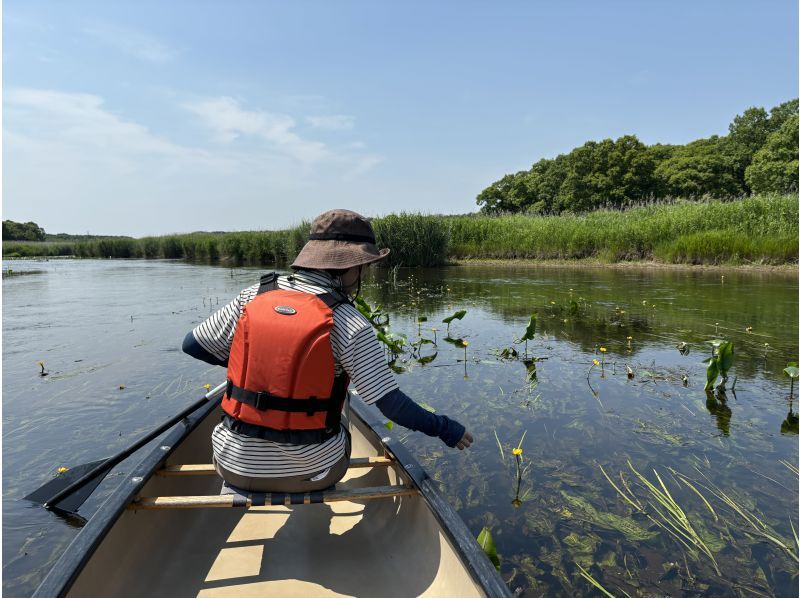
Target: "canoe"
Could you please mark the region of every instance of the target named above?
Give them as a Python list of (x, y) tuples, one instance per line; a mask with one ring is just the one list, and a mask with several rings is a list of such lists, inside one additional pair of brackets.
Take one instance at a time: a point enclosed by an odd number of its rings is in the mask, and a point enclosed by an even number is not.
[(220, 495), (222, 482), (211, 465), (211, 432), (220, 417), (219, 399), (213, 400), (177, 425), (146, 455), (87, 522), (37, 589), (35, 597), (226, 596), (509, 596), (508, 589), (467, 528), (420, 465), (385, 427), (378, 421), (360, 399), (352, 399), (350, 413), (352, 444), (351, 464), (344, 479), (332, 490), (312, 494)]

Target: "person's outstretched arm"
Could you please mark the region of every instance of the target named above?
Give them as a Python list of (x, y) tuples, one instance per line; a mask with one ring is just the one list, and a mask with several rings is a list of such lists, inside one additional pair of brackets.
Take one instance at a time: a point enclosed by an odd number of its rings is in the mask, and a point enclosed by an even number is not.
[(400, 390), (397, 389), (388, 393), (378, 400), (375, 404), (386, 417), (398, 424), (409, 429), (422, 432), (427, 435), (440, 438), (447, 446), (461, 449), (469, 447), (474, 439), (462, 424), (446, 416), (433, 413), (421, 407)]
[(457, 421), (446, 416), (432, 413), (419, 406), (399, 389), (393, 373), (386, 363), (383, 347), (377, 339), (371, 324), (351, 304), (338, 307), (335, 313), (336, 325), (332, 334), (333, 345), (338, 353), (337, 358), (349, 376), (361, 399), (369, 405), (376, 405), (385, 416), (401, 426), (439, 438), (448, 446), (461, 449), (469, 447), (473, 440), (471, 434)]

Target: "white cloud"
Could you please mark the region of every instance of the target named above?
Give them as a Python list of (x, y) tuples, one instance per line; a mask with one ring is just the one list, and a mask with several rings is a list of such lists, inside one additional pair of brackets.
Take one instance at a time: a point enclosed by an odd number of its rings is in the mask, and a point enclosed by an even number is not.
[(157, 39), (148, 34), (106, 23), (98, 23), (84, 29), (83, 32), (87, 35), (126, 54), (145, 61), (155, 63), (165, 63), (174, 59), (177, 53)]
[(215, 132), (221, 141), (229, 143), (244, 135), (259, 137), (303, 163), (312, 164), (329, 157), (329, 153), (324, 143), (304, 139), (292, 131), (296, 126), (295, 120), (288, 115), (263, 111), (248, 111), (243, 109), (235, 99), (228, 97), (221, 97), (202, 100), (186, 104), (187, 109), (200, 117), (204, 124)]
[(342, 179), (348, 181), (358, 179), (376, 166), (384, 161), (383, 157), (379, 156), (363, 156), (358, 158), (357, 158), (351, 168), (343, 174)]
[(95, 95), (26, 88), (12, 88), (5, 92), (6, 123), (13, 123), (14, 128), (33, 138), (45, 139), (51, 143), (62, 143), (84, 152), (91, 149), (130, 154), (200, 156), (199, 152), (172, 143), (153, 134), (144, 126), (124, 120), (103, 108), (103, 99)]
[(306, 121), (311, 127), (324, 130), (334, 131), (349, 130), (353, 129), (355, 122), (355, 117), (347, 115), (325, 115), (321, 116), (310, 116), (306, 117)]
[[(51, 232), (82, 232), (88, 229), (98, 233), (143, 235), (194, 230), (237, 230), (257, 228), (279, 228), (313, 216), (339, 196), (354, 200), (347, 190), (363, 184), (358, 180), (382, 159), (352, 146), (333, 147), (300, 138), (294, 131), (296, 121), (288, 115), (244, 110), (229, 97), (193, 103), (193, 111), (227, 143), (201, 147), (178, 143), (123, 115), (114, 113), (98, 95), (42, 89), (8, 88), (4, 95), (4, 155), (3, 202), (4, 218), (35, 221)], [(239, 137), (251, 136), (258, 144), (231, 143)]]

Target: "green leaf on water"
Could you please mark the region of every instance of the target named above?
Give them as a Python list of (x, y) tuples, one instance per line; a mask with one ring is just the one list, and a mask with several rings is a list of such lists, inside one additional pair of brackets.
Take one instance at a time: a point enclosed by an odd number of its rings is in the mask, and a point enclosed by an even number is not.
[(521, 338), (520, 341), (533, 340), (534, 336), (537, 318), (537, 314), (535, 313), (531, 315), (530, 320), (527, 327), (525, 332)]
[(384, 424), (384, 425), (388, 430), (392, 430), (394, 425), (394, 424), (391, 420), (387, 420)]
[(798, 369), (798, 363), (794, 362), (787, 363), (787, 367), (783, 370), (789, 377), (794, 379), (800, 377), (800, 369)]
[(707, 382), (705, 386), (705, 391), (711, 390), (718, 376), (719, 372), (718, 364), (716, 359), (709, 358), (708, 360), (704, 361), (704, 363), (707, 363)]
[(428, 320), (429, 319), (425, 316), (421, 316), (417, 318), (417, 322), (420, 323), (427, 322)]
[(423, 365), (430, 363), (435, 360), (438, 354), (438, 352), (436, 352), (431, 355), (425, 356), (423, 356), (417, 359), (417, 362)]
[(719, 371), (725, 377), (733, 362), (734, 354), (734, 347), (732, 341), (725, 341), (717, 349), (718, 363)]
[(434, 408), (428, 404), (423, 402), (417, 402), (418, 405), (424, 409), (432, 413), (436, 413), (436, 412), (435, 408)]
[(466, 310), (460, 310), (442, 320), (443, 323), (449, 324), (455, 319), (461, 320), (466, 314)]
[(500, 560), (490, 531), (487, 527), (483, 527), (477, 538), (477, 542), (498, 571), (500, 570)]

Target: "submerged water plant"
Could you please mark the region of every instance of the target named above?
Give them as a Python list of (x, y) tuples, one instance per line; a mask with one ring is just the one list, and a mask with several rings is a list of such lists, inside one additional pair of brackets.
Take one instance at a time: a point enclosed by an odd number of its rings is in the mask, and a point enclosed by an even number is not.
[(647, 493), (647, 498), (639, 500), (634, 494), (620, 472), (620, 478), (627, 493), (622, 490), (611, 478), (600, 465), (602, 474), (622, 498), (635, 509), (646, 516), (655, 524), (671, 535), (679, 543), (690, 551), (698, 550), (708, 557), (717, 575), (721, 575), (717, 562), (711, 549), (692, 523), (684, 510), (674, 499), (656, 470), (652, 470), (660, 487), (658, 487), (636, 470), (629, 460), (628, 466)]

